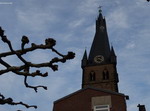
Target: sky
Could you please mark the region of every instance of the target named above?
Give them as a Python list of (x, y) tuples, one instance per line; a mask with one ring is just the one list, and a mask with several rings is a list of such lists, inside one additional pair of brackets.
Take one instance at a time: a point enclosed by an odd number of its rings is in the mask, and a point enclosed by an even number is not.
[[(29, 37), (30, 43), (43, 44), (46, 38), (54, 38), (57, 42), (55, 48), (63, 54), (67, 54), (68, 51), (72, 51), (76, 53), (75, 59), (66, 62), (65, 64), (59, 63), (59, 71), (54, 72), (49, 68), (44, 68), (40, 70), (43, 72), (48, 72), (49, 76), (45, 78), (38, 77), (34, 78), (29, 78), (28, 81), (31, 85), (47, 85), (48, 90), (39, 89), (37, 94), (33, 90), (25, 87), (23, 83), (23, 76), (18, 76), (11, 72), (0, 76), (0, 92), (7, 97), (12, 97), (16, 101), (22, 101), (31, 105), (37, 105), (38, 109), (31, 108), (27, 109), (23, 106), (17, 105), (19, 106), (0, 105), (0, 111), (15, 111), (19, 109), (26, 111), (52, 111), (54, 101), (78, 90), (81, 88), (82, 73), (81, 66), (81, 59), (86, 48), (88, 53), (89, 52), (95, 32), (95, 21), (98, 15), (98, 7), (102, 6), (103, 15), (106, 18), (107, 28), (110, 44), (114, 47), (117, 57), (118, 62), (117, 67), (120, 82), (119, 83), (119, 92), (129, 95), (130, 99), (127, 102), (127, 107), (128, 111), (138, 111), (137, 104), (145, 104), (147, 111), (150, 111), (150, 67), (150, 58), (149, 60), (150, 52), (150, 3), (145, 0), (0, 0), (0, 26), (4, 29), (7, 36), (12, 42), (14, 49), (20, 49), (20, 45), (22, 36), (25, 35)], [(55, 55), (50, 51), (37, 50), (24, 56), (29, 61), (37, 63), (48, 61)], [(10, 56), (2, 59), (13, 65), (19, 65), (22, 63), (14, 56)], [(0, 53), (9, 51), (8, 46), (0, 40)], [(5, 68), (0, 64), (0, 68), (3, 69)], [(30, 47), (29, 43), (26, 47)]]

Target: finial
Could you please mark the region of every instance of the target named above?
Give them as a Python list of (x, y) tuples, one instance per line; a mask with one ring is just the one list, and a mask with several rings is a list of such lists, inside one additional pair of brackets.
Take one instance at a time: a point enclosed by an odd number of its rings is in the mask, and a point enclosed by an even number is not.
[(99, 13), (102, 13), (102, 8), (101, 10), (102, 6), (97, 7), (99, 8)]

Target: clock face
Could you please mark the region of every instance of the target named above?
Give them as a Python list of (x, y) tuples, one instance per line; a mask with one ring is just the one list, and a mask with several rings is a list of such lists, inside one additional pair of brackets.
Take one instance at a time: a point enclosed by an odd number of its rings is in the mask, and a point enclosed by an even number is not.
[(94, 60), (96, 63), (100, 63), (104, 61), (104, 57), (101, 55), (97, 55), (99, 56), (95, 56)]
[(104, 31), (104, 27), (102, 26), (100, 26), (100, 28), (103, 32)]

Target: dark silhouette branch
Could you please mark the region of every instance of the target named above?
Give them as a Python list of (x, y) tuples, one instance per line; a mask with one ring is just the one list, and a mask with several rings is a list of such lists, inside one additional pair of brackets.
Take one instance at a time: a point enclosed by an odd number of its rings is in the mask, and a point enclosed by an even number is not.
[(34, 105), (29, 105), (22, 102), (14, 102), (12, 98), (8, 98), (4, 99), (6, 98), (1, 94), (0, 95), (0, 104), (2, 105), (6, 104), (13, 105), (22, 105), (26, 107), (27, 108), (31, 108), (32, 107), (36, 109), (38, 107)]
[[(2, 41), (7, 44), (10, 50), (11, 51), (0, 53), (0, 64), (4, 66), (6, 68), (0, 70), (0, 75), (7, 74), (8, 72), (12, 72), (17, 75), (24, 76), (24, 84), (27, 88), (31, 88), (32, 89), (36, 92), (37, 92), (38, 88), (42, 88), (46, 90), (47, 90), (47, 87), (45, 86), (40, 85), (36, 86), (29, 85), (27, 82), (27, 78), (30, 77), (34, 77), (38, 76), (42, 77), (46, 77), (48, 76), (48, 72), (42, 73), (41, 74), (40, 70), (36, 70), (35, 72), (31, 72), (31, 68), (38, 68), (48, 67), (52, 69), (53, 71), (57, 71), (58, 70), (58, 66), (57, 63), (59, 62), (64, 63), (68, 60), (72, 59), (75, 57), (75, 53), (71, 52), (67, 52), (69, 53), (65, 55), (62, 54), (53, 47), (56, 45), (56, 41), (54, 39), (50, 38), (49, 38), (45, 40), (45, 44), (42, 44), (38, 45), (34, 43), (33, 42), (29, 48), (25, 48), (25, 45), (29, 43), (29, 40), (27, 36), (22, 36), (21, 43), (22, 41), (21, 46), (19, 50), (14, 50), (10, 40), (8, 39), (6, 35), (4, 35), (4, 31), (0, 26), (0, 36)], [(59, 56), (57, 57), (55, 57), (50, 60), (51, 61), (40, 63), (35, 63), (37, 64), (27, 61), (23, 56), (23, 55), (29, 52), (32, 52), (39, 49), (48, 50), (50, 50), (57, 55)], [(1, 94), (0, 95), (0, 104), (2, 105), (4, 104), (17, 105), (19, 104), (24, 106), (28, 108), (32, 107), (37, 108), (37, 106), (30, 106), (22, 102), (13, 102), (13, 99), (11, 98), (4, 99), (6, 98)], [(2, 59), (4, 57), (11, 56), (14, 55), (18, 57), (18, 58), (22, 63), (22, 65), (18, 66), (14, 66), (8, 63)]]
[[(37, 45), (33, 43), (32, 43), (30, 48), (26, 48), (22, 50), (17, 50), (14, 52), (21, 54), (22, 55), (28, 53), (26, 52), (31, 52), (38, 49), (49, 49), (53, 46), (49, 45), (45, 45), (41, 44), (42, 45)], [(2, 53), (1, 52), (0, 57), (4, 57), (16, 54), (13, 52), (4, 52), (6, 53)]]
[(36, 93), (37, 91), (37, 89), (41, 87), (42, 88), (46, 90), (47, 90), (47, 87), (45, 86), (40, 85), (36, 86), (32, 86), (28, 85), (27, 80), (27, 76), (25, 76), (24, 81), (25, 86), (29, 88), (31, 88), (35, 90)]
[[(56, 65), (53, 63), (61, 62), (63, 63), (67, 61), (65, 60), (73, 59), (74, 57), (74, 53), (70, 52), (69, 51), (67, 55), (63, 55), (63, 58), (56, 58), (58, 57), (53, 58), (50, 62), (47, 62), (38, 64), (34, 64), (30, 62), (27, 63), (29, 67), (39, 68), (43, 67), (47, 67), (52, 68), (53, 72), (54, 71), (58, 70), (58, 65)], [(7, 69), (0, 70), (0, 75), (5, 74), (6, 74), (6, 72), (12, 71), (12, 72), (16, 71), (20, 71), (26, 68), (26, 65), (18, 66), (19, 67), (15, 66), (11, 66), (4, 61), (0, 58), (0, 63), (6, 67)], [(38, 73), (34, 73), (30, 74), (32, 73), (20, 72), (15, 73), (18, 75), (32, 76), (33, 77), (37, 75), (38, 76), (43, 76), (43, 75)]]

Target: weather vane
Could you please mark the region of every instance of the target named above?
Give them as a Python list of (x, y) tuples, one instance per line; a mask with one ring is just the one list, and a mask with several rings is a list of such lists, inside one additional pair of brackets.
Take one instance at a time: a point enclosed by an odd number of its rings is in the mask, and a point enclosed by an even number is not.
[(102, 6), (99, 6), (98, 9), (99, 9), (99, 13), (102, 13), (102, 8), (101, 10)]

